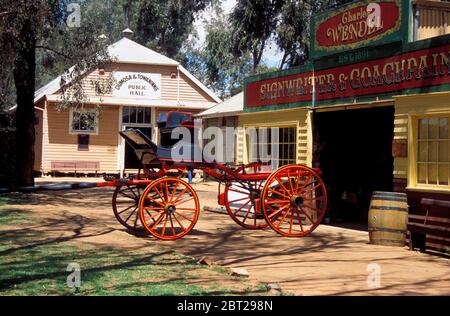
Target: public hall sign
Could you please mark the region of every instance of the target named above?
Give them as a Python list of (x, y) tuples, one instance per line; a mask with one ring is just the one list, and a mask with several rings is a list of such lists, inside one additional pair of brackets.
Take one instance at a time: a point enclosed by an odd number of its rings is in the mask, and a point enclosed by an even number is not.
[[(389, 93), (400, 94), (407, 90), (422, 89), (450, 84), (450, 37), (445, 37), (441, 39), (442, 44), (431, 48), (414, 47), (410, 50), (395, 56), (378, 59), (316, 71), (312, 70), (284, 75), (280, 74), (273, 78), (259, 80), (252, 78), (246, 81), (245, 92), (245, 102), (246, 108), (259, 108), (274, 105), (283, 105), (283, 104), (312, 106), (324, 104), (344, 103), (361, 96), (386, 97)], [(422, 47), (432, 42), (421, 43)]]
[(390, 42), (402, 40), (408, 31), (409, 6), (410, 0), (367, 0), (343, 6), (331, 12), (326, 13), (313, 17), (311, 25), (311, 59), (317, 59), (328, 55), (350, 50), (370, 45), (378, 45)]
[(161, 99), (161, 74), (151, 73), (143, 73), (120, 71), (115, 71), (113, 74), (114, 81), (113, 90), (113, 96), (118, 97), (130, 98), (147, 99)]

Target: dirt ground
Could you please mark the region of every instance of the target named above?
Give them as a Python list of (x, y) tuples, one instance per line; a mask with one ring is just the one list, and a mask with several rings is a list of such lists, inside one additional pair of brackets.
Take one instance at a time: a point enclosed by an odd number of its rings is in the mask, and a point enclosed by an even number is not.
[[(250, 279), (256, 282), (273, 283), (279, 284), (283, 290), (299, 295), (450, 295), (450, 261), (445, 257), (410, 251), (406, 248), (397, 247), (377, 246), (368, 244), (368, 232), (321, 225), (310, 236), (302, 238), (287, 238), (278, 235), (269, 228), (262, 231), (250, 231), (241, 228), (227, 215), (202, 210), (198, 223), (192, 232), (180, 240), (171, 242), (160, 241), (151, 237), (131, 235), (116, 220), (111, 209), (112, 187), (74, 191), (43, 193), (34, 193), (33, 203), (13, 206), (40, 215), (35, 218), (58, 219), (65, 219), (56, 225), (48, 225), (43, 228), (57, 235), (95, 244), (110, 245), (121, 249), (145, 247), (150, 252), (157, 247), (168, 247), (186, 255), (198, 258), (209, 255), (215, 263), (223, 266), (245, 268), (250, 274)], [(217, 207), (217, 183), (210, 182), (194, 184), (202, 206)], [(374, 280), (372, 264), (377, 264), (380, 269), (380, 286), (376, 288), (369, 287), (368, 280)], [(52, 181), (56, 179), (44, 178), (36, 180), (39, 183)], [(75, 181), (98, 181), (98, 179), (79, 178)], [(58, 178), (55, 181), (74, 181), (76, 179)]]

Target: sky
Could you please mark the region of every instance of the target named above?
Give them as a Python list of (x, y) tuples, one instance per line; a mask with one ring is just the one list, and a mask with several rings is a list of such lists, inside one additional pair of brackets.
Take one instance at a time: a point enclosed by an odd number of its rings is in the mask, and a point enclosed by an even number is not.
[[(278, 67), (282, 57), (280, 52), (278, 50), (276, 45), (272, 39), (268, 44), (263, 56), (263, 62), (268, 66), (274, 67)], [(205, 40), (205, 36), (206, 36), (204, 27), (205, 21), (209, 20), (211, 15), (209, 11), (206, 11), (196, 20), (195, 25), (196, 26), (199, 38), (199, 47), (203, 44)], [(237, 0), (223, 0), (222, 5), (223, 10), (225, 14), (229, 14), (233, 8), (236, 4)]]

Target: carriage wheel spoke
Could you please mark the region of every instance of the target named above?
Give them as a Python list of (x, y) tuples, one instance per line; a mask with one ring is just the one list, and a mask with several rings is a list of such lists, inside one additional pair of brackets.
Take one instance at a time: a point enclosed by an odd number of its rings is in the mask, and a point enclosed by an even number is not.
[(291, 177), (289, 173), (289, 170), (287, 170), (287, 174), (289, 181), (289, 183), (291, 190), (290, 192), (295, 192), (292, 184)]
[(313, 207), (307, 204), (303, 203), (302, 206), (303, 206), (310, 209), (311, 210), (322, 213), (323, 212), (322, 208), (319, 208)]
[(270, 187), (268, 191), (272, 193), (278, 194), (278, 195), (283, 197), (287, 199), (290, 199), (290, 197), (282, 193), (271, 188)]
[(317, 189), (320, 188), (321, 184), (320, 186), (320, 183), (310, 188), (306, 188), (308, 189), (303, 191), (305, 192), (303, 194), (309, 195), (310, 193), (315, 192), (316, 192)]
[(179, 184), (179, 182), (176, 182), (176, 183), (172, 192), (170, 199), (170, 201), (173, 201), (173, 199)]
[[(125, 191), (119, 191), (120, 194), (128, 198), (128, 199), (135, 200), (135, 197), (129, 195), (125, 193), (123, 192)], [(127, 191), (129, 191), (128, 189)]]
[(276, 177), (275, 178), (280, 185), (280, 187), (282, 187), (284, 191), (288, 194), (290, 194), (290, 192), (284, 185), (281, 179), (280, 181), (280, 178)]
[(155, 219), (154, 218), (162, 214), (161, 213), (161, 212), (156, 213), (153, 215), (149, 212), (146, 210), (146, 212), (149, 216), (150, 217), (149, 219), (153, 220), (154, 223), (155, 221)]
[(275, 200), (273, 199), (269, 201), (264, 202), (267, 204), (276, 204), (280, 203), (281, 204), (290, 203), (290, 201), (284, 200)]
[(237, 189), (231, 188), (230, 187), (229, 191), (233, 191), (234, 192), (243, 194), (248, 195), (249, 193), (249, 191), (245, 192), (236, 190)]
[(289, 213), (289, 210), (286, 210), (285, 214), (283, 215), (280, 221), (277, 226), (279, 228), (286, 218)]
[(166, 201), (164, 197), (163, 196), (156, 187), (155, 185), (154, 189), (159, 196), (163, 202)]
[(139, 212), (136, 212), (136, 214), (134, 222), (134, 227), (138, 226), (137, 225), (138, 220), (139, 216)]
[(250, 213), (251, 209), (251, 207), (249, 207), (244, 217), (244, 218), (243, 222), (244, 224), (247, 219)]
[(173, 215), (173, 217), (182, 229), (184, 232), (185, 228), (181, 222), (180, 222), (176, 216), (176, 212), (175, 212), (171, 215)]
[(312, 198), (308, 198), (304, 197), (303, 199), (309, 201), (318, 201), (322, 200), (322, 197)]
[(314, 222), (307, 212), (305, 212), (301, 207), (299, 208), (302, 213), (310, 220), (312, 226), (313, 224), (314, 226)]
[(169, 216), (170, 215), (166, 214), (162, 230), (161, 235), (164, 236), (165, 236), (165, 232), (167, 223), (167, 220)]
[(193, 219), (191, 219), (181, 213), (177, 212), (175, 212), (176, 214), (191, 222), (193, 222)]
[(235, 215), (241, 211), (244, 207), (244, 206), (249, 205), (247, 204), (251, 201), (250, 200), (248, 201), (239, 207), (234, 213)]
[(288, 207), (290, 205), (286, 205), (282, 207), (272, 213), (271, 212), (268, 216), (270, 219), (274, 217), (274, 216), (278, 214)]
[(133, 207), (137, 206), (136, 205), (132, 205), (128, 207), (123, 210), (122, 209), (119, 213), (118, 211), (118, 214), (121, 214), (130, 209)]
[(164, 217), (165, 213), (161, 213), (157, 220), (152, 223), (150, 227), (153, 228), (157, 226), (161, 222)]
[(133, 214), (137, 209), (139, 207), (136, 206), (130, 214), (125, 221), (127, 223), (130, 218), (131, 218)]
[(194, 200), (194, 197), (190, 197), (190, 198), (184, 200), (178, 201), (179, 202), (172, 204), (175, 206), (186, 203), (187, 202)]
[(311, 174), (305, 181), (299, 191), (297, 191), (297, 194), (301, 194), (305, 188), (307, 186), (313, 175)]
[(238, 201), (247, 200), (248, 198), (249, 197), (246, 197), (238, 199), (230, 201), (229, 202), (229, 203), (233, 203)]
[(303, 229), (302, 221), (299, 210), (298, 211), (298, 206), (297, 208), (296, 206), (295, 211), (297, 215), (297, 219), (298, 217), (300, 227), (302, 232), (304, 232), (304, 227)]
[(289, 233), (292, 234), (293, 221), (294, 217), (294, 209), (292, 206), (290, 209), (291, 212), (290, 223)]
[(172, 229), (172, 234), (173, 236), (176, 235), (175, 229), (173, 223), (172, 214), (169, 213), (170, 221)]
[(177, 197), (171, 202), (176, 202), (180, 199), (178, 198), (181, 198), (188, 189), (188, 187), (185, 187), (185, 189), (183, 189)]
[(264, 182), (263, 181), (259, 181), (258, 191), (259, 190), (261, 190), (264, 184)]
[(134, 196), (135, 198), (139, 198), (139, 195), (136, 195), (136, 194), (132, 187), (130, 186), (128, 186), (129, 191), (131, 191), (131, 192)]
[(164, 207), (164, 204), (163, 203), (156, 200), (152, 198), (147, 196), (146, 199), (148, 199), (153, 202), (158, 204), (162, 207)]

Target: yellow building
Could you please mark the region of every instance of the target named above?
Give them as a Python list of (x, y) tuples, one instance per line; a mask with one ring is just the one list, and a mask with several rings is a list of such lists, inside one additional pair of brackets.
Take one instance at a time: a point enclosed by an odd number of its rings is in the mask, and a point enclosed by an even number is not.
[[(245, 78), (244, 110), (239, 116), (238, 125), (243, 128), (237, 139), (237, 161), (242, 164), (260, 158), (257, 153), (253, 153), (247, 131), (251, 127), (279, 127), (279, 165), (298, 163), (320, 168), (328, 188), (331, 218), (337, 221), (367, 221), (367, 212), (373, 191), (394, 191), (407, 193), (410, 210), (409, 226), (412, 232), (419, 234), (428, 248), (450, 247), (450, 62), (450, 39), (448, 25), (450, 21), (450, 3), (435, 1), (416, 1), (386, 0), (376, 2), (381, 8), (381, 25), (364, 33), (358, 26), (368, 25), (367, 16), (362, 14), (360, 20), (344, 23), (346, 16), (365, 11), (368, 4), (375, 1), (362, 1), (346, 5), (315, 17), (312, 22), (311, 59), (307, 66)], [(336, 27), (349, 30), (334, 37)]]
[[(122, 174), (128, 169), (133, 169), (139, 167), (134, 154), (119, 135), (119, 131), (129, 128), (137, 128), (149, 136), (154, 142), (158, 144), (158, 127), (156, 123), (159, 115), (174, 110), (189, 112), (194, 114), (211, 107), (221, 100), (176, 61), (166, 57), (127, 38), (123, 38), (108, 48), (109, 55), (115, 59), (108, 69), (97, 69), (87, 74), (83, 82), (88, 98), (86, 104), (81, 108), (59, 111), (57, 107), (61, 97), (59, 77), (37, 91), (35, 101), (37, 118), (36, 135), (36, 149), (35, 170), (44, 174), (57, 172), (104, 173)], [(111, 92), (105, 95), (98, 95), (91, 83), (111, 76), (115, 79)], [(93, 111), (98, 105), (101, 109), (98, 113)]]

